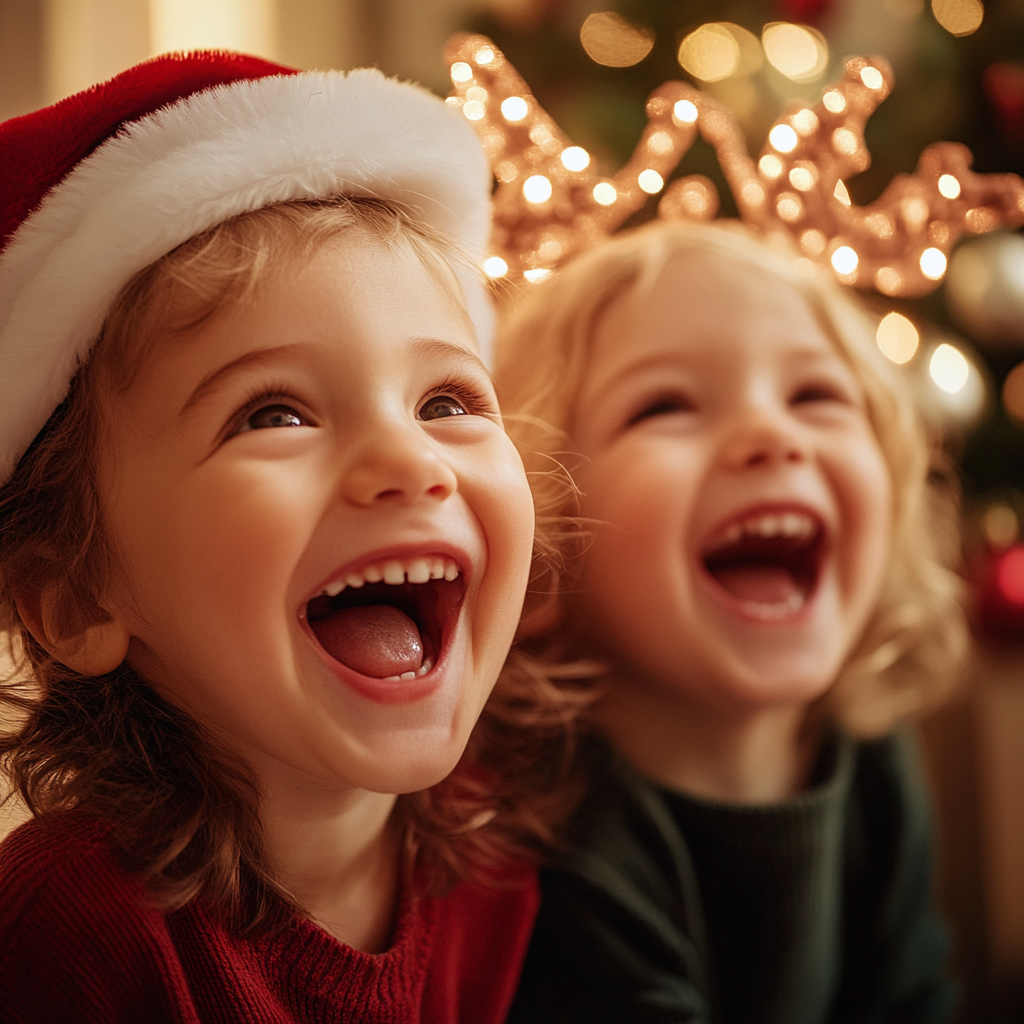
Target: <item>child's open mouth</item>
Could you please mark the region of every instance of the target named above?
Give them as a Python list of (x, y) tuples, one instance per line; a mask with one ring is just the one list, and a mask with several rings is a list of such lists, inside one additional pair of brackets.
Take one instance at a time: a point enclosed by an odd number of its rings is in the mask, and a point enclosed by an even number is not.
[(454, 559), (440, 554), (401, 559), (391, 558), (365, 566), (325, 586), (323, 591), (307, 603), (307, 622), (322, 647), (334, 659), (362, 675), (393, 682), (415, 679), (426, 674), (435, 666), (442, 650), (446, 626), (458, 610), (465, 591), (465, 579)]
[(734, 521), (714, 536), (702, 556), (705, 568), (722, 589), (759, 617), (782, 618), (799, 612), (816, 589), (824, 548), (825, 533), (821, 521), (804, 511), (786, 510), (756, 513)]

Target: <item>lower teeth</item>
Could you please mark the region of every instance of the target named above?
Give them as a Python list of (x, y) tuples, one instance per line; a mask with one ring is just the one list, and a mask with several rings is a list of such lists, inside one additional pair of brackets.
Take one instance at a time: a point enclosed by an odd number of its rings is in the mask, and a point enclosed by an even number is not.
[(432, 669), (434, 663), (428, 658), (417, 671), (408, 671), (399, 675), (395, 675), (384, 677), (384, 681), (396, 682), (403, 681), (408, 681), (424, 675)]

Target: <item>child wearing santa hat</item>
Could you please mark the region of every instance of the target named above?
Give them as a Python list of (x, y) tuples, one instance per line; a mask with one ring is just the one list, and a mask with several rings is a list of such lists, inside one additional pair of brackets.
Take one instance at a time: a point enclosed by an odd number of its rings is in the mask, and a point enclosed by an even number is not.
[(490, 173), (467, 122), (428, 93), (371, 71), (300, 73), (238, 54), (204, 53), (157, 58), (86, 92), (0, 127), (0, 616), (22, 671), (1, 690), (12, 726), (0, 740), (0, 768), (34, 815), (0, 846), (0, 990), (5, 1021), (503, 1021), (537, 904), (534, 871), (521, 858), (538, 827), (530, 804), (541, 788), (516, 723), (558, 716), (526, 679), (484, 708), (515, 629), (531, 558), (533, 509), (521, 462), (505, 434), (481, 351), (491, 325), (476, 265), (488, 229)]

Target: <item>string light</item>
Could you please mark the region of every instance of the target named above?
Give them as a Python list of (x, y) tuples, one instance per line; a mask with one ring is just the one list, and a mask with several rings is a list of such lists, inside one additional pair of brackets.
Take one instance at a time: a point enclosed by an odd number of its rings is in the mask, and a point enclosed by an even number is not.
[(854, 57), (846, 61), (841, 75), (813, 108), (799, 101), (777, 119), (760, 154), (752, 159), (735, 114), (707, 94), (683, 82), (667, 82), (652, 93), (646, 104), (647, 123), (631, 159), (613, 175), (601, 173), (587, 151), (574, 144), (534, 99), (528, 86), (489, 38), (465, 33), (451, 39), (445, 52), (454, 86), (448, 101), (470, 119), (482, 139), (497, 181), (491, 254), (505, 260), (508, 280), (535, 280), (613, 232), (657, 193), (659, 217), (707, 221), (721, 205), (713, 182), (695, 174), (671, 182), (672, 172), (700, 135), (714, 150), (743, 222), (764, 232), (786, 231), (798, 243), (808, 264), (826, 268), (843, 282), (898, 298), (931, 292), (945, 275), (949, 253), (961, 236), (1024, 224), (1024, 183), (1017, 175), (974, 174), (970, 151), (958, 143), (937, 143), (923, 150), (914, 174), (895, 177), (876, 201), (864, 206), (854, 204), (844, 183), (871, 163), (864, 139), (865, 123), (893, 88), (892, 71), (881, 58)]
[(968, 361), (957, 348), (947, 343), (942, 343), (936, 347), (929, 364), (929, 373), (935, 384), (948, 394), (955, 394), (961, 391), (967, 382), (970, 370)]
[(775, 22), (765, 26), (762, 33), (762, 43), (766, 57), (773, 67), (793, 81), (802, 82), (813, 81), (823, 74), (828, 62), (828, 48), (822, 35), (812, 28), (783, 22)]
[(881, 352), (894, 363), (903, 364), (911, 360), (919, 347), (920, 337), (916, 327), (909, 319), (894, 310), (880, 320), (876, 334), (876, 341)]

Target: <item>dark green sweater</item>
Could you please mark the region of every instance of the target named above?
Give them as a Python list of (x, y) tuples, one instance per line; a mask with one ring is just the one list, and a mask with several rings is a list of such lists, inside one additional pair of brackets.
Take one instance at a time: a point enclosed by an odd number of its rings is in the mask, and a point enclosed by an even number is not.
[(930, 903), (930, 827), (926, 796), (912, 742), (904, 735), (867, 744), (840, 737), (825, 749), (809, 791), (789, 801), (768, 806), (720, 804), (665, 790), (642, 778), (595, 740), (585, 753), (592, 765), (589, 795), (571, 823), (569, 848), (542, 877), (543, 902), (510, 1024), (647, 1024), (706, 1024), (939, 1024), (952, 1016), (953, 989), (943, 972), (947, 936)]

